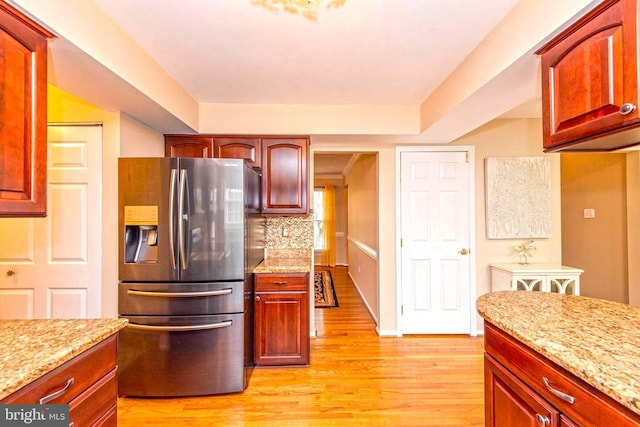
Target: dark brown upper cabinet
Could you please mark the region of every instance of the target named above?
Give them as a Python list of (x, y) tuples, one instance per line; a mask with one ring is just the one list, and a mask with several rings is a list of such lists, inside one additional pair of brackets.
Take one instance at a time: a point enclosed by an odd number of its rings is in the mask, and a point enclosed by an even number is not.
[(541, 54), (542, 79), (543, 147), (545, 152), (564, 151), (608, 151), (640, 144), (640, 115), (638, 109), (638, 25), (636, 0), (606, 0), (553, 39), (536, 53)]
[(309, 165), (309, 139), (301, 137), (279, 138), (262, 138), (262, 214), (294, 215), (305, 215), (309, 213), (308, 199)]
[(4, 2), (0, 2), (0, 216), (26, 216), (35, 217), (46, 216), (47, 132), (47, 39), (54, 37), (50, 32)]
[(209, 158), (214, 157), (214, 145), (212, 136), (200, 135), (165, 135), (165, 157), (186, 157)]
[(219, 158), (236, 158), (245, 159), (250, 167), (258, 169), (261, 168), (261, 142), (259, 137), (243, 136), (238, 136), (218, 137), (217, 135), (214, 139), (214, 157)]

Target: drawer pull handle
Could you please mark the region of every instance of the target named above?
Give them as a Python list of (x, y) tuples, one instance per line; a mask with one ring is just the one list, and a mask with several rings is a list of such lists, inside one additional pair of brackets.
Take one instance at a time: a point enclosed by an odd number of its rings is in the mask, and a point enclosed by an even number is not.
[(217, 323), (210, 324), (192, 325), (180, 325), (172, 326), (158, 325), (160, 326), (152, 325), (146, 325), (134, 323), (128, 323), (127, 328), (138, 330), (168, 332), (200, 331), (207, 330), (223, 328), (232, 326), (232, 320), (227, 320)]
[(274, 284), (277, 285), (286, 285), (287, 283), (287, 281), (274, 281)]
[(549, 380), (545, 377), (543, 377), (543, 382), (548, 391), (549, 391), (554, 395), (559, 398), (571, 404), (575, 403), (575, 397), (571, 396), (560, 391), (552, 387)]
[(139, 296), (162, 297), (170, 298), (189, 297), (202, 297), (217, 296), (228, 295), (233, 293), (233, 288), (227, 288), (225, 289), (208, 291), (192, 292), (169, 292), (147, 291), (132, 290), (132, 289), (127, 290), (127, 295)]
[(540, 414), (536, 414), (536, 420), (539, 426), (543, 427), (549, 425), (550, 425), (550, 419), (547, 417)]
[(68, 379), (63, 387), (59, 390), (39, 399), (38, 403), (42, 405), (42, 404), (46, 404), (60, 396), (64, 394), (74, 382), (74, 378), (73, 377), (69, 379)]

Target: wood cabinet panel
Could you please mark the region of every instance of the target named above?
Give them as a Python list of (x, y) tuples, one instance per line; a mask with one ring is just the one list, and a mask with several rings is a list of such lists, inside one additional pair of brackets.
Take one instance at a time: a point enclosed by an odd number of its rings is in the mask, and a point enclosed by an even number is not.
[(486, 423), (487, 427), (500, 427), (504, 426), (515, 427), (529, 427), (547, 422), (547, 426), (559, 426), (559, 412), (532, 390), (494, 360), (491, 356), (485, 355), (485, 395), (487, 395), (485, 413), (487, 414)]
[(263, 177), (262, 182), (262, 214), (299, 215), (305, 215), (309, 213), (308, 199), (309, 165), (309, 159), (308, 150), (309, 142), (308, 138), (293, 138), (289, 139), (281, 138), (268, 139), (264, 138), (262, 142)]
[(546, 151), (569, 150), (574, 151), (609, 150), (639, 143), (640, 139), (634, 141), (627, 138), (605, 138), (588, 143), (584, 141), (639, 125), (640, 116), (637, 108), (624, 115), (623, 105), (638, 105), (638, 86), (636, 0), (607, 0), (540, 50), (542, 70), (543, 129), (543, 146)]
[(247, 136), (247, 137), (238, 136), (228, 137), (220, 137), (216, 136), (214, 139), (214, 158), (238, 158), (246, 160), (249, 166), (257, 169), (261, 168), (261, 147), (260, 138)]
[(70, 421), (76, 425), (92, 425), (110, 411), (113, 407), (117, 405), (117, 371), (115, 367), (113, 370), (93, 384), (77, 397), (69, 402), (70, 416)]
[(165, 135), (165, 157), (184, 157), (207, 158), (212, 158), (214, 151), (213, 136), (193, 135)]
[(281, 273), (279, 274), (264, 274), (256, 275), (255, 286), (255, 291), (257, 292), (284, 291), (282, 290), (291, 291), (308, 291), (309, 286), (307, 274), (295, 273)]
[[(307, 365), (309, 361), (309, 311), (308, 274), (257, 274), (255, 282), (256, 289), (254, 309), (254, 360), (256, 365), (270, 366), (279, 365)], [(296, 290), (303, 286), (305, 290)]]
[(49, 32), (4, 2), (0, 2), (0, 216), (46, 216), (47, 96), (47, 39), (54, 36)]

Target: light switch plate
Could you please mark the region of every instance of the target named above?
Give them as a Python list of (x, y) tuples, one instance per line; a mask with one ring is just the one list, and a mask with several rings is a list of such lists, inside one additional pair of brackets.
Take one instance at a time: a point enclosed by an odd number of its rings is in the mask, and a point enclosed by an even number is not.
[(588, 209), (584, 209), (583, 214), (584, 218), (590, 219), (595, 218), (595, 209), (590, 208)]

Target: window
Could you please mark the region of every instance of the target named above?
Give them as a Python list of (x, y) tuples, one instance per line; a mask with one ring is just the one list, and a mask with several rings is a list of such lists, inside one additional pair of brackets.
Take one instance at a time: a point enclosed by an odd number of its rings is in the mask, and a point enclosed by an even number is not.
[(314, 250), (321, 250), (325, 249), (324, 244), (324, 240), (323, 236), (324, 232), (324, 192), (322, 188), (314, 188), (313, 207), (313, 213), (314, 235)]

